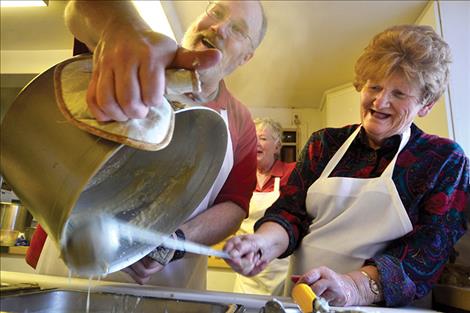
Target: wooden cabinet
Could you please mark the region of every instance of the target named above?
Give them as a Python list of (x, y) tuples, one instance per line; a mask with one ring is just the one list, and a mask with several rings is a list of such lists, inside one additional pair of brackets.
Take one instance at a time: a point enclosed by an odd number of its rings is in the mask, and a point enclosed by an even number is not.
[(300, 136), (298, 128), (283, 128), (281, 143), (282, 144), (281, 149), (280, 155), (281, 161), (286, 162), (296, 162), (299, 154), (299, 144)]

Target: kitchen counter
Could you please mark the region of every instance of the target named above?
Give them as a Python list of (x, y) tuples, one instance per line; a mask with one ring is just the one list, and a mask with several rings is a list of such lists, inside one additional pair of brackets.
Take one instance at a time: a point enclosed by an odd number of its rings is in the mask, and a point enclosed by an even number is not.
[(26, 252), (29, 247), (29, 246), (4, 246), (0, 247), (0, 254), (4, 254), (23, 255), (23, 256), (26, 255)]
[[(0, 271), (0, 278), (2, 283), (15, 284), (23, 284), (25, 283), (38, 285), (43, 289), (57, 288), (61, 289), (70, 290), (88, 291), (89, 288), (93, 292), (102, 292), (132, 295), (142, 297), (152, 297), (183, 300), (190, 301), (201, 301), (215, 303), (234, 303), (244, 305), (247, 309), (246, 313), (257, 313), (259, 310), (272, 297), (263, 296), (247, 295), (231, 293), (204, 291), (196, 291), (185, 289), (172, 288), (152, 286), (143, 286), (135, 284), (73, 278), (15, 272)], [(278, 299), (282, 301), (289, 313), (299, 313), (297, 306), (290, 298), (279, 297)]]
[[(201, 301), (217, 303), (235, 303), (244, 305), (247, 309), (246, 313), (257, 313), (262, 306), (273, 297), (232, 293), (205, 291), (194, 291), (185, 289), (169, 288), (165, 288), (153, 286), (143, 286), (135, 284), (110, 282), (84, 279), (22, 273), (18, 272), (14, 272), (0, 271), (0, 279), (2, 283), (16, 284), (27, 283), (39, 285), (42, 289), (55, 288), (86, 291), (89, 289), (93, 292), (104, 292), (133, 295), (143, 297), (154, 297), (192, 301)], [(365, 312), (386, 313), (402, 313), (406, 312), (421, 313), (437, 312), (436, 311), (413, 308), (397, 308), (367, 307), (357, 307)], [(291, 298), (283, 297), (277, 297), (284, 305), (287, 311), (292, 313), (299, 312), (297, 306), (293, 303)]]

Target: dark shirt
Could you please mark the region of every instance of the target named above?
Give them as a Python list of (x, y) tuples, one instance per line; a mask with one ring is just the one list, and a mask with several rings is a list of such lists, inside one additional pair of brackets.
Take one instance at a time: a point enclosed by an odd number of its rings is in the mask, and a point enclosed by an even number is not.
[[(469, 161), (460, 146), (451, 140), (424, 133), (413, 124), (411, 128), (411, 137), (397, 159), (392, 178), (414, 229), (404, 236), (389, 243), (386, 249), (365, 262), (378, 268), (386, 305), (391, 306), (405, 305), (427, 294), (440, 276), (454, 244), (464, 234), (466, 227), (463, 211), (469, 198)], [(255, 230), (263, 223), (269, 221), (278, 222), (289, 234), (289, 247), (281, 257), (289, 255), (299, 246), (302, 239), (308, 232), (312, 219), (307, 213), (305, 203), (307, 190), (320, 175), (329, 161), (358, 125), (354, 125), (337, 129), (327, 128), (313, 133), (303, 151), (301, 157), (286, 186), (281, 189), (281, 196), (255, 225)], [(372, 178), (380, 176), (397, 152), (400, 141), (399, 135), (388, 138), (377, 151), (369, 147), (364, 129), (363, 128), (329, 177), (343, 177)]]

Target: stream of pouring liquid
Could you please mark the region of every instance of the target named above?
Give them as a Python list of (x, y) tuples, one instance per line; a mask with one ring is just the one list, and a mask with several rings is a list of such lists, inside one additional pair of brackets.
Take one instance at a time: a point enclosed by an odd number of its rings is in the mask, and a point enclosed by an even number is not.
[[(189, 241), (175, 239), (166, 234), (152, 230), (144, 229), (128, 223), (125, 223), (113, 218), (113, 220), (109, 223), (115, 223), (119, 229), (119, 234), (131, 241), (133, 240), (148, 244), (155, 244), (157, 238), (161, 239), (161, 245), (171, 249), (184, 251), (192, 253), (218, 257), (228, 259), (231, 257), (225, 252), (220, 250), (216, 250), (204, 245), (203, 245)], [(165, 238), (162, 241), (161, 238)]]

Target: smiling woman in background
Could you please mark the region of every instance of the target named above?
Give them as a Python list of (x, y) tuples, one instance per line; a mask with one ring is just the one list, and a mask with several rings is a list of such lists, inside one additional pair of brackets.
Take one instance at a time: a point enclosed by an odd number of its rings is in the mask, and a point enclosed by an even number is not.
[(383, 301), (388, 306), (405, 305), (428, 294), (440, 275), (455, 243), (465, 231), (466, 226), (463, 211), (469, 196), (469, 161), (458, 144), (449, 139), (427, 134), (413, 124), (414, 117), (427, 115), (444, 91), (449, 76), (450, 48), (429, 26), (403, 25), (389, 28), (375, 36), (356, 63), (355, 87), (361, 94), (361, 124), (336, 129), (328, 128), (313, 133), (302, 153), (299, 161), (280, 197), (255, 225), (255, 234), (234, 237), (227, 242), (225, 249), (233, 258), (229, 263), (238, 272), (251, 276), (261, 272), (275, 257), (284, 257), (291, 254), (290, 272), (294, 278), (311, 286), (313, 291), (337, 306), (366, 305)]
[[(280, 161), (280, 157), (282, 134), (282, 126), (277, 122), (271, 118), (258, 118), (254, 120), (256, 128), (257, 140), (257, 185), (250, 202), (249, 211), (249, 217), (245, 219), (240, 228), (238, 234), (251, 234), (254, 230), (253, 228), (256, 221), (263, 216), (265, 210), (273, 204), (278, 198), (280, 194), (280, 188), (286, 185), (290, 174), (295, 166), (295, 162), (287, 163)], [(245, 277), (238, 274), (235, 283), (234, 292), (256, 294), (267, 294), (280, 295), (282, 294), (288, 267), (288, 258), (273, 261), (260, 273), (254, 277)]]

